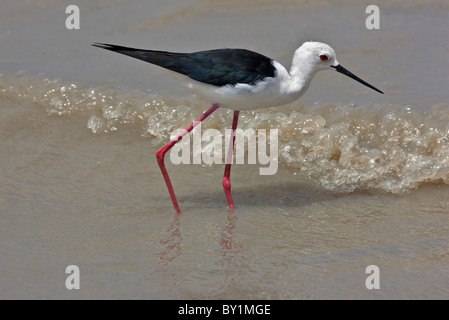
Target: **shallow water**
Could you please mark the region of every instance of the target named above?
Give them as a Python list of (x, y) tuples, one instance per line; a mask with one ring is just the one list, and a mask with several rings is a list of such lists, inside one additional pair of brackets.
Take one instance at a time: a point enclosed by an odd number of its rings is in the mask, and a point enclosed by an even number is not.
[[(4, 299), (24, 298), (53, 299), (137, 298), (160, 299), (380, 299), (449, 298), (448, 255), (449, 128), (448, 61), (448, 5), (444, 2), (381, 3), (381, 30), (368, 31), (364, 26), (366, 4), (347, 1), (300, 4), (294, 1), (269, 2), (145, 1), (80, 1), (81, 30), (65, 30), (65, 5), (52, 0), (27, 2), (4, 1), (0, 6), (1, 17), (0, 94), (0, 215), (0, 297)], [(308, 93), (296, 103), (282, 107), (240, 113), (239, 129), (279, 130), (278, 170), (275, 175), (259, 175), (260, 164), (232, 165), (232, 189), (236, 210), (228, 211), (221, 184), (224, 164), (167, 165), (183, 213), (175, 214), (154, 156), (175, 129), (185, 127), (205, 110), (205, 105), (160, 69), (89, 46), (94, 41), (174, 51), (189, 51), (220, 47), (243, 47), (262, 52), (289, 66), (292, 52), (300, 43), (311, 39), (332, 44), (342, 65), (385, 92), (383, 96), (337, 74), (317, 74)], [(201, 127), (224, 132), (232, 123), (232, 111), (219, 109)], [(81, 275), (81, 290), (69, 291), (65, 286), (67, 265), (78, 265)], [(367, 290), (365, 285), (367, 265), (377, 265), (380, 270), (380, 290)], [(203, 143), (203, 157), (208, 152)]]

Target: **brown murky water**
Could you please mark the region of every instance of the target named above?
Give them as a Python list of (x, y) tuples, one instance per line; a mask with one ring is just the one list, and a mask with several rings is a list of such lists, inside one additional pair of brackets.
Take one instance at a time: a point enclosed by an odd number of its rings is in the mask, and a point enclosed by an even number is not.
[[(0, 152), (0, 298), (76, 299), (117, 298), (175, 299), (383, 299), (449, 299), (449, 197), (449, 62), (448, 5), (442, 1), (380, 2), (381, 30), (365, 29), (367, 3), (350, 1), (302, 3), (298, 1), (263, 2), (155, 1), (80, 1), (81, 30), (67, 30), (64, 26), (66, 4), (50, 1), (5, 1), (0, 4)], [(383, 96), (337, 74), (317, 74), (308, 93), (300, 101), (288, 106), (241, 113), (239, 129), (279, 129), (278, 168), (276, 175), (259, 175), (260, 165), (232, 165), (232, 191), (237, 210), (228, 211), (221, 184), (224, 164), (167, 164), (183, 213), (175, 214), (154, 156), (171, 132), (195, 120), (207, 107), (160, 69), (89, 46), (94, 41), (174, 51), (187, 51), (223, 47), (243, 47), (261, 52), (289, 66), (293, 50), (307, 39), (332, 44), (342, 65), (386, 92)], [(212, 128), (221, 132), (230, 127), (233, 112), (223, 109), (212, 115), (202, 126), (203, 131)], [(81, 290), (66, 290), (66, 266), (75, 264), (80, 268)], [(376, 264), (380, 271), (380, 290), (367, 290), (365, 268)]]

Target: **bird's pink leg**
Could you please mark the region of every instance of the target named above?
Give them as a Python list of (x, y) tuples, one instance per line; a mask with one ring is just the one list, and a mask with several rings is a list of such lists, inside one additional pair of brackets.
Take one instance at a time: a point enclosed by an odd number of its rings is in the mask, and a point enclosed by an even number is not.
[(235, 109), (234, 113), (232, 126), (231, 137), (230, 135), (229, 145), (224, 175), (222, 183), (228, 204), (230, 209), (234, 209), (234, 206), (232, 198), (230, 189), (231, 189), (230, 175), (232, 160), (233, 153), (235, 140), (235, 131), (237, 127), (239, 115), (239, 111)]
[(210, 108), (203, 114), (194, 122), (185, 129), (176, 137), (169, 142), (156, 152), (156, 157), (166, 184), (171, 198), (173, 203), (174, 208), (177, 212), (181, 212), (180, 211), (176, 198), (169, 176), (164, 163), (164, 159), (166, 152), (172, 148), (181, 138), (191, 131), (200, 123), (212, 113), (219, 108), (219, 104), (215, 104)]

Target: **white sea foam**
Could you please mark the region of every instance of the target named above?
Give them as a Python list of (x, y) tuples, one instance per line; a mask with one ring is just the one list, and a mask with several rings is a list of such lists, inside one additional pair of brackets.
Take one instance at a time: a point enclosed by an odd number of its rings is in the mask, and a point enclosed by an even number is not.
[[(399, 193), (415, 188), (424, 183), (449, 183), (449, 104), (429, 105), (426, 112), (414, 105), (358, 105), (318, 104), (311, 106), (296, 104), (282, 108), (264, 109), (241, 113), (239, 129), (279, 129), (279, 163), (297, 173), (309, 177), (331, 192), (348, 192), (359, 190)], [(160, 97), (136, 91), (110, 88), (92, 88), (81, 85), (43, 77), (36, 77), (21, 73), (0, 77), (0, 94), (6, 97), (32, 102), (44, 108), (49, 115), (68, 116), (76, 112), (86, 112), (87, 127), (94, 133), (99, 134), (125, 129), (124, 124), (139, 126), (143, 136), (151, 138), (154, 144), (161, 144), (169, 139), (171, 133), (178, 128), (183, 128), (196, 119), (207, 107), (194, 98), (187, 99)], [(202, 129), (214, 128), (224, 133), (231, 126), (232, 110), (220, 109), (204, 122)]]

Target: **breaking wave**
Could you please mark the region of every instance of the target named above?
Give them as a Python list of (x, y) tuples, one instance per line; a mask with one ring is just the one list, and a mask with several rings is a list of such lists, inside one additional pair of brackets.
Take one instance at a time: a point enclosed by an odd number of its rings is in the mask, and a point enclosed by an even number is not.
[[(310, 178), (331, 192), (350, 192), (356, 190), (399, 193), (415, 188), (424, 183), (449, 183), (449, 105), (444, 103), (425, 107), (399, 104), (367, 105), (319, 104), (307, 106), (298, 103), (280, 108), (264, 109), (240, 113), (239, 129), (279, 129), (279, 163), (296, 173)], [(94, 88), (71, 82), (19, 73), (14, 75), (0, 75), (0, 96), (18, 100), (32, 102), (44, 108), (49, 115), (66, 116), (81, 112), (87, 113), (87, 126), (94, 134), (104, 134), (124, 128), (125, 123), (138, 126), (145, 137), (151, 138), (154, 144), (160, 144), (168, 139), (175, 129), (184, 128), (205, 110), (206, 106), (195, 98), (175, 98), (158, 96), (146, 93), (108, 87)], [(202, 129), (214, 128), (223, 131), (231, 125), (232, 111), (220, 108), (204, 122)]]

